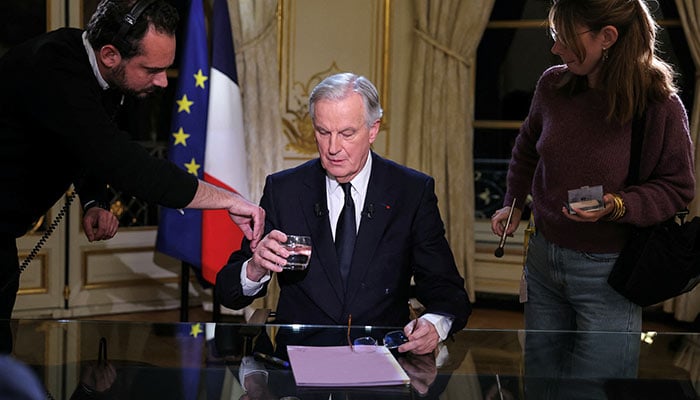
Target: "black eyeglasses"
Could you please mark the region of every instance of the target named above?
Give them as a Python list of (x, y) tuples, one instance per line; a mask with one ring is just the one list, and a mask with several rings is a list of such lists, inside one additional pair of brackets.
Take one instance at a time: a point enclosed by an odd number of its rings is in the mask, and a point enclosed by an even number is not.
[[(374, 347), (379, 344), (375, 338), (368, 336), (360, 337), (353, 340), (350, 335), (352, 324), (352, 317), (350, 314), (348, 318), (347, 341), (349, 346), (353, 352), (359, 351), (362, 352), (375, 351)], [(382, 342), (383, 346), (390, 350), (394, 350), (403, 344), (409, 341), (407, 337), (402, 330), (394, 330), (385, 334)]]
[(405, 343), (409, 341), (409, 340), (402, 330), (397, 330), (393, 331), (387, 333), (384, 337), (383, 342), (384, 346), (391, 350), (395, 349)]

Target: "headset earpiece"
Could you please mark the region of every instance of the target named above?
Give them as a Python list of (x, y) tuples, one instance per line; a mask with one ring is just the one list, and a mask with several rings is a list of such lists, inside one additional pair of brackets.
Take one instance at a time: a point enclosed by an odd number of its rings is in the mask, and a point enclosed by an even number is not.
[(114, 39), (115, 44), (121, 49), (130, 49), (130, 43), (126, 40), (126, 36), (131, 28), (135, 25), (142, 13), (152, 4), (157, 0), (140, 0), (135, 3), (131, 9), (124, 17), (121, 25)]

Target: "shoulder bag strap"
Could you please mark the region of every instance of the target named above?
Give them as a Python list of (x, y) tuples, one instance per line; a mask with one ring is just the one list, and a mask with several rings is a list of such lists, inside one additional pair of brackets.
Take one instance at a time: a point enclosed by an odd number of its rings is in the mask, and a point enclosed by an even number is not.
[[(641, 151), (645, 133), (644, 130), (646, 111), (640, 116), (635, 116), (632, 122), (632, 127), (630, 161), (626, 183), (628, 186), (640, 183), (639, 180), (639, 174), (641, 158)], [(679, 219), (682, 225), (685, 221), (685, 217), (690, 213), (687, 207), (685, 209), (680, 211), (675, 214), (675, 217)]]

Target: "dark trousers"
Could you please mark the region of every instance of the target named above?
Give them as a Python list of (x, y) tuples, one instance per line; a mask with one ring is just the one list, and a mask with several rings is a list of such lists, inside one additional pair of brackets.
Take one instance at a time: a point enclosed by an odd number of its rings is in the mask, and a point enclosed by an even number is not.
[(0, 319), (10, 319), (19, 287), (19, 263), (15, 237), (4, 237), (0, 234)]

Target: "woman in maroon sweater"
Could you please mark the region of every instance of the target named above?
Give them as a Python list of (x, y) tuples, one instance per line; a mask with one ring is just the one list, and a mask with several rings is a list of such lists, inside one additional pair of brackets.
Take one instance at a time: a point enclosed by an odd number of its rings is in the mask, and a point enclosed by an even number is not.
[[(607, 277), (629, 235), (630, 227), (651, 225), (667, 219), (687, 205), (694, 196), (693, 151), (685, 108), (676, 93), (672, 68), (654, 54), (657, 26), (643, 0), (556, 0), (550, 10), (549, 21), (554, 44), (551, 51), (561, 57), (563, 63), (544, 72), (537, 85), (530, 111), (515, 142), (508, 174), (504, 205), (516, 204), (511, 225), (504, 227), (510, 207), (501, 208), (492, 218), (492, 230), (496, 235), (517, 230), (525, 198), (531, 193), (536, 232), (530, 239), (524, 281), (526, 285), (525, 324), (528, 330), (566, 330), (582, 332), (577, 335), (527, 335), (526, 365), (532, 373), (560, 376), (635, 377), (639, 335), (618, 335), (618, 340), (582, 333), (594, 331), (637, 332), (641, 330), (641, 308), (619, 294), (607, 284)], [(569, 190), (598, 185), (603, 187), (603, 207), (592, 212), (576, 208), (573, 215), (565, 206)], [(644, 135), (639, 174), (641, 185), (627, 185), (633, 118), (643, 116)]]

